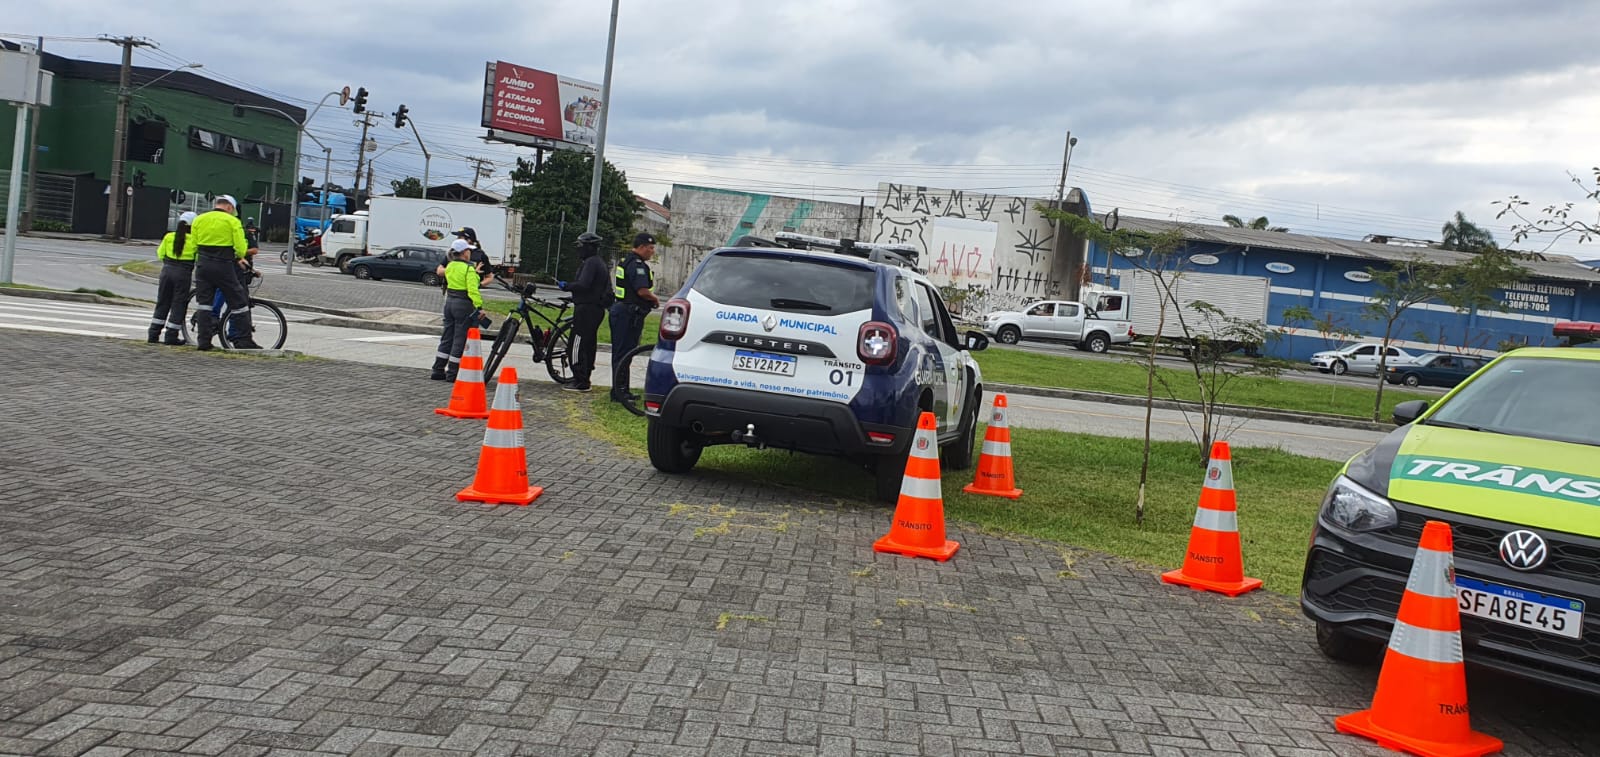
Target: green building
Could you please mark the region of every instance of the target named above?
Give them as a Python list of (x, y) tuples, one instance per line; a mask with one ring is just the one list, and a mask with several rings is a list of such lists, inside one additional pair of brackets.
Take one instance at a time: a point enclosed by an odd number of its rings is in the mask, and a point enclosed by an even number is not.
[[(295, 183), (297, 122), (304, 120), (305, 109), (205, 77), (194, 71), (132, 67), (124, 184), (135, 187), (131, 203), (124, 202), (126, 231), (132, 238), (160, 238), (184, 210), (208, 209), (213, 196), (229, 193), (241, 201), (241, 216), (256, 217), (264, 228), (286, 227), (290, 220)], [(120, 65), (70, 59), (44, 53), (41, 66), (54, 74), (53, 105), (38, 110), (33, 224), (96, 235), (105, 232)], [(10, 165), (15, 122), (12, 112), (0, 114), (0, 177)]]

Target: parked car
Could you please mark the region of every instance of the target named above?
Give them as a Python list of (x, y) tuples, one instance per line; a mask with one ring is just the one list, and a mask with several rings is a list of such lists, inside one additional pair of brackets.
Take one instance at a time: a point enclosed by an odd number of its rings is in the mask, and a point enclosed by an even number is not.
[(1595, 402), (1595, 387), (1600, 386), (1600, 351), (1581, 348), (1519, 348), (1496, 359), (1432, 405), (1422, 399), (1398, 404), (1392, 413), (1398, 428), (1347, 464), (1330, 486), (1315, 523), (1303, 573), (1301, 608), (1316, 624), (1316, 642), (1332, 659), (1376, 663), (1392, 630), (1425, 523), (1442, 520), (1453, 532), (1455, 603), (1461, 611), (1461, 642), (1454, 653), (1472, 664), (1600, 696), (1600, 478), (1600, 402)]
[(435, 270), (446, 261), (446, 252), (441, 249), (425, 247), (396, 247), (380, 255), (357, 257), (349, 261), (349, 272), (357, 278), (377, 280), (392, 279), (418, 281), (431, 286), (437, 286), (441, 280)]
[(1421, 356), (1413, 363), (1387, 366), (1385, 380), (1391, 384), (1403, 384), (1407, 386), (1432, 386), (1453, 387), (1483, 367), (1489, 359), (1466, 355), (1439, 353), (1429, 353)]
[(1117, 310), (1096, 309), (1083, 303), (1072, 301), (1045, 301), (1032, 304), (1023, 311), (1001, 311), (990, 313), (984, 319), (983, 331), (1006, 344), (1015, 344), (1023, 339), (1067, 342), (1082, 350), (1098, 353), (1105, 353), (1112, 344), (1125, 344), (1132, 341), (1132, 325), (1126, 309), (1127, 295), (1119, 292), (1100, 297), (1101, 302), (1115, 301)]
[[(1337, 350), (1319, 352), (1312, 355), (1309, 361), (1311, 365), (1321, 372), (1344, 376), (1347, 372), (1374, 376), (1379, 370), (1379, 352), (1381, 345), (1374, 343), (1359, 343), (1345, 346)], [(1401, 348), (1390, 346), (1387, 351), (1386, 365), (1410, 364), (1416, 360), (1417, 355)]]
[(685, 473), (695, 466), (705, 446), (733, 444), (843, 457), (872, 468), (877, 498), (892, 502), (900, 492), (907, 456), (921, 412), (934, 413), (941, 458), (947, 469), (967, 469), (973, 464), (975, 436), (982, 401), (981, 370), (968, 352), (986, 348), (989, 339), (977, 332), (958, 333), (937, 288), (916, 268), (914, 251), (783, 233), (774, 241), (745, 237), (738, 246), (714, 249), (703, 258), (680, 291), (662, 309), (659, 340), (649, 358), (642, 397), (648, 425), (647, 446), (651, 464), (665, 473)]

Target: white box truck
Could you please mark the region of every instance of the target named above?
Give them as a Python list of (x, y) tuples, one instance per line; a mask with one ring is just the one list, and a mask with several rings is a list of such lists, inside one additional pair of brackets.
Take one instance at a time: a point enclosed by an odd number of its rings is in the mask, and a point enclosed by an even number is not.
[[(1161, 311), (1163, 290), (1153, 275), (1145, 271), (1134, 271), (1122, 276), (1122, 282), (1131, 294), (1131, 319), (1136, 337), (1157, 337), (1185, 344), (1189, 335), (1215, 338), (1226, 325), (1218, 319), (1209, 319), (1191, 305), (1196, 301), (1202, 301), (1217, 308), (1226, 316), (1263, 324), (1267, 323), (1270, 280), (1262, 277), (1204, 273), (1185, 271), (1173, 280), (1171, 272), (1165, 273), (1172, 288), (1172, 301), (1168, 301), (1163, 325)], [(1182, 309), (1182, 324), (1178, 316), (1178, 309)], [(1187, 335), (1183, 324), (1189, 326)]]
[(371, 198), (368, 210), (334, 217), (329, 229), (322, 237), (324, 263), (336, 265), (348, 274), (346, 263), (353, 258), (366, 255), (380, 255), (395, 247), (425, 247), (446, 250), (455, 237), (451, 233), (462, 226), (472, 227), (496, 271), (514, 271), (519, 257), (523, 220), (522, 211), (502, 205), (390, 197)]

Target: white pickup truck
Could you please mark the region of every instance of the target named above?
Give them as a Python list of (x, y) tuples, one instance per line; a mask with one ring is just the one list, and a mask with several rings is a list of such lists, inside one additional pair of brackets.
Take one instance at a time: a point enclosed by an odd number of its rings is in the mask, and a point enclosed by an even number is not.
[(1103, 354), (1114, 344), (1125, 344), (1132, 341), (1133, 335), (1128, 309), (1130, 300), (1126, 293), (1108, 290), (1089, 294), (1096, 306), (1074, 301), (1048, 300), (1030, 304), (1022, 311), (1001, 311), (987, 314), (982, 330), (1003, 344), (1015, 344), (1023, 339), (1073, 343), (1078, 349)]

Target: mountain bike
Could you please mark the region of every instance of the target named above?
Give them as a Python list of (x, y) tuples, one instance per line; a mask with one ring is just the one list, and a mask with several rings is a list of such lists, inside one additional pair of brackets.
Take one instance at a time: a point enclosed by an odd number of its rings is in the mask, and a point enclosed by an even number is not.
[[(252, 294), (261, 287), (264, 277), (258, 273), (247, 281), (247, 289), (252, 295), (249, 300), (253, 330), (252, 337), (263, 349), (272, 350), (281, 349), (286, 340), (287, 330), (287, 321), (281, 309), (274, 303), (256, 298)], [(190, 295), (188, 320), (183, 324), (183, 339), (193, 345), (199, 330), (198, 314), (201, 308), (210, 309), (213, 315), (219, 317), (225, 306), (220, 297), (220, 291), (209, 304), (200, 302), (198, 290)], [(232, 324), (224, 319), (215, 338), (218, 344), (225, 350), (234, 350), (233, 341), (238, 337)]]
[[(485, 377), (497, 377), (498, 368), (520, 332), (525, 330), (527, 343), (532, 347), (532, 358), (535, 363), (544, 363), (551, 378), (559, 384), (569, 384), (573, 379), (571, 367), (573, 330), (570, 312), (572, 302), (570, 297), (562, 297), (554, 302), (536, 300), (537, 284), (529, 283), (519, 289), (508, 281), (496, 279), (501, 287), (518, 295), (519, 301), (500, 328), (484, 357)], [(548, 315), (540, 305), (556, 307), (555, 316)], [(550, 328), (542, 328), (534, 321), (536, 317)]]

